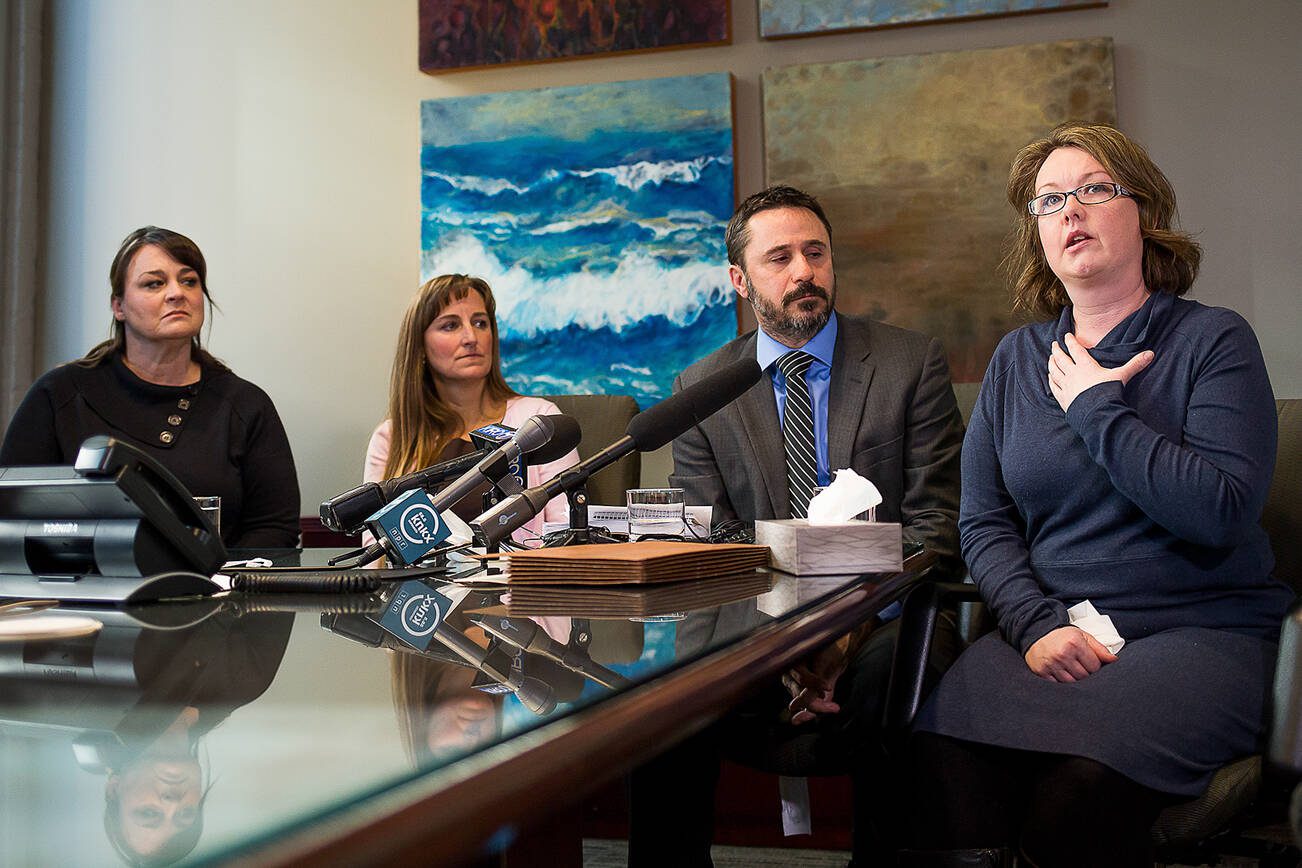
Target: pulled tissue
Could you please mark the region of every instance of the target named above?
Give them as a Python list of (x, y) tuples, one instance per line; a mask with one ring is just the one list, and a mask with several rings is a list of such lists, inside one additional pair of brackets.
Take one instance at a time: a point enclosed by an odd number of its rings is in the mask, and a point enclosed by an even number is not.
[(1070, 624), (1090, 634), (1111, 653), (1117, 654), (1125, 644), (1125, 640), (1118, 633), (1110, 617), (1099, 613), (1089, 600), (1085, 600), (1067, 609)]
[(809, 525), (827, 525), (844, 523), (882, 502), (882, 496), (874, 484), (851, 469), (836, 470), (832, 483), (810, 501), (807, 515)]
[(450, 532), (449, 538), (443, 544), (449, 546), (463, 545), (472, 541), (473, 537), (473, 531), (465, 521), (449, 509), (438, 514), (444, 521)]

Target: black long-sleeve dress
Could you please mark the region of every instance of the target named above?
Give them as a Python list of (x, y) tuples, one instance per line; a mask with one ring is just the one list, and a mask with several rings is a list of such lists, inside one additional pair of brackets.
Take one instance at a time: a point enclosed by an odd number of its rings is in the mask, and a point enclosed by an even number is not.
[(16, 411), (0, 447), (0, 466), (72, 464), (82, 441), (95, 434), (111, 434), (140, 448), (173, 473), (194, 496), (221, 496), (221, 535), (227, 546), (245, 548), (291, 547), (297, 545), (300, 501), (296, 471), (286, 432), (271, 400), (263, 390), (222, 367), (203, 363), (200, 381), (188, 386), (164, 386), (143, 381), (127, 368), (120, 355), (114, 355), (92, 368), (69, 363), (52, 369), (35, 382)]

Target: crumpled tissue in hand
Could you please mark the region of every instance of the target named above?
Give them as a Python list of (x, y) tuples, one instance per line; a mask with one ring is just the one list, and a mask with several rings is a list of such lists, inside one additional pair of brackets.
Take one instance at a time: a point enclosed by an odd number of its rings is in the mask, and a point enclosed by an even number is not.
[(1090, 601), (1086, 600), (1069, 608), (1067, 613), (1071, 624), (1091, 635), (1113, 654), (1117, 654), (1125, 644), (1125, 640), (1120, 636), (1109, 616), (1101, 615)]
[(836, 470), (831, 484), (810, 501), (807, 516), (809, 525), (827, 525), (844, 523), (882, 502), (882, 496), (874, 484), (851, 469)]

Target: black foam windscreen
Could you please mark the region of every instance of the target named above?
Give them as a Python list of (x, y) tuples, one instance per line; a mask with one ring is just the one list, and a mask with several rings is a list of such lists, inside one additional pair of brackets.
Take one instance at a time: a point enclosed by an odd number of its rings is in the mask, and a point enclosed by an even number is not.
[(754, 357), (734, 362), (640, 413), (629, 422), (626, 432), (633, 440), (638, 451), (647, 452), (660, 448), (693, 426), (698, 424), (742, 395), (760, 379), (762, 370)]
[(581, 428), (577, 420), (570, 416), (562, 414), (551, 414), (542, 418), (550, 421), (552, 428), (551, 436), (548, 440), (528, 452), (529, 462), (534, 465), (548, 463), (559, 459), (578, 446), (582, 438)]

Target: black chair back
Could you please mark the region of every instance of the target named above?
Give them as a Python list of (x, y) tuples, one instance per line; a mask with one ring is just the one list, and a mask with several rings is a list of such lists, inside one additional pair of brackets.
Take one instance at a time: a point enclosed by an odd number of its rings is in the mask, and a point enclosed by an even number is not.
[[(582, 460), (586, 458), (623, 436), (628, 423), (639, 411), (636, 401), (628, 395), (553, 395), (544, 397), (556, 404), (561, 412), (576, 419), (580, 425), (583, 437), (577, 449)], [(640, 455), (635, 452), (595, 474), (588, 483), (589, 502), (595, 505), (624, 505), (626, 489), (640, 487)]]

